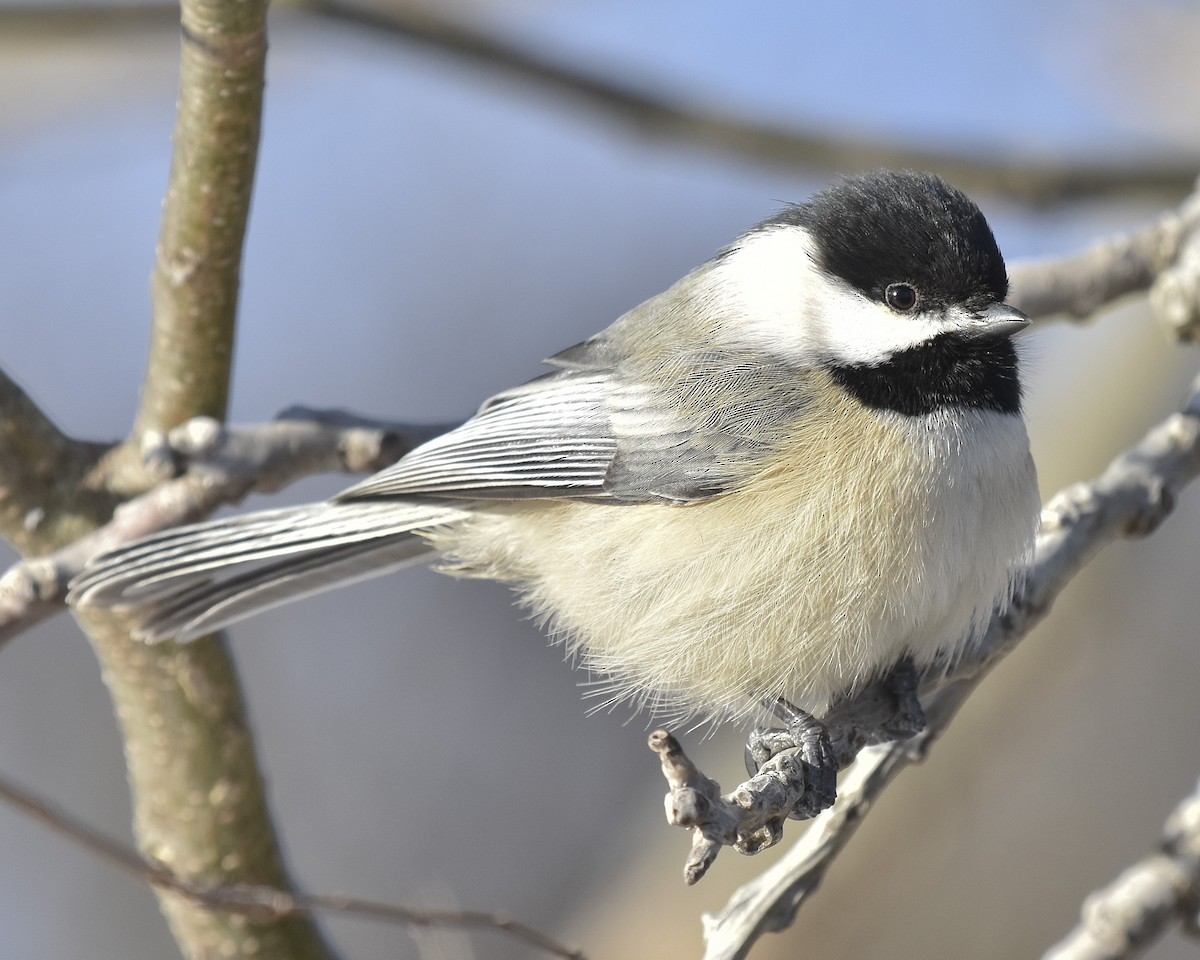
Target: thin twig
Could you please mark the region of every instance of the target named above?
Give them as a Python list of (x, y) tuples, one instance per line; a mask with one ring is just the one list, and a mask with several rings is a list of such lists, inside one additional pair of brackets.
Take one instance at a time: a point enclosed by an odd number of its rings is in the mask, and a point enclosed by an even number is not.
[(513, 937), (554, 956), (574, 960), (585, 960), (582, 952), (559, 943), (529, 925), (497, 913), (478, 911), (422, 910), (346, 897), (292, 893), (269, 886), (249, 884), (208, 885), (178, 877), (163, 865), (150, 863), (133, 851), (88, 826), (0, 776), (0, 798), (100, 858), (160, 890), (171, 892), (206, 910), (246, 915), (260, 922), (319, 912), (331, 912), (415, 928), (443, 927), (467, 929), (488, 929)]
[[(1116, 458), (1098, 479), (1062, 490), (1045, 507), (1035, 553), (1024, 587), (1007, 611), (994, 617), (981, 644), (957, 667), (949, 682), (926, 703), (927, 729), (914, 740), (864, 749), (843, 780), (835, 806), (820, 816), (775, 866), (737, 891), (720, 914), (706, 918), (707, 960), (743, 959), (761, 934), (790, 926), (799, 907), (817, 887), (829, 865), (851, 837), (879, 795), (900, 771), (923, 756), (988, 670), (1006, 654), (1048, 613), (1050, 606), (1076, 573), (1105, 545), (1121, 537), (1139, 537), (1152, 532), (1172, 510), (1180, 491), (1200, 474), (1200, 376), (1193, 383), (1183, 409), (1152, 429), (1139, 444)], [(732, 807), (747, 808), (733, 792), (724, 799)], [(688, 824), (701, 831), (704, 822)]]

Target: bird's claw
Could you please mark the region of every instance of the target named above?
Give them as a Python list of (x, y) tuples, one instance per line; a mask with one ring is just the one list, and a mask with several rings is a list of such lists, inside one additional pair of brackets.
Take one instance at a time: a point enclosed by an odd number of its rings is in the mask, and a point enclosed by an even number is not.
[(832, 805), (836, 798), (836, 783), (839, 764), (826, 727), (819, 719), (780, 700), (774, 708), (788, 724), (785, 729), (777, 728), (755, 729), (748, 739), (745, 752), (746, 767), (751, 776), (756, 775), (767, 761), (784, 751), (795, 750), (803, 765), (804, 775), (804, 792), (789, 814), (791, 819), (811, 819)]

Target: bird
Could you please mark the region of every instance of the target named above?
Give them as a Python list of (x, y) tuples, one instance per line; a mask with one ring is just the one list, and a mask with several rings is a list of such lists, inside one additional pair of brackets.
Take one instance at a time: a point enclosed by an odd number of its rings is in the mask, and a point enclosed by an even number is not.
[(323, 503), (269, 510), (162, 531), (94, 559), (70, 586), (70, 601), (81, 608), (129, 606), (142, 640), (188, 640), (287, 601), (415, 564), (513, 585), (523, 603), (598, 681), (601, 698), (679, 720), (737, 722), (768, 708), (783, 718), (815, 723), (828, 707), (907, 663), (922, 671), (952, 662), (976, 642), (994, 610), (1009, 603), (1032, 551), (1041, 501), (1023, 413), (1016, 335), (1031, 321), (1009, 304), (1006, 265), (983, 213), (967, 195), (932, 173), (879, 170), (843, 178), (762, 221), (665, 291), (628, 311), (602, 332), (549, 358), (547, 374), (488, 399), (473, 417)]

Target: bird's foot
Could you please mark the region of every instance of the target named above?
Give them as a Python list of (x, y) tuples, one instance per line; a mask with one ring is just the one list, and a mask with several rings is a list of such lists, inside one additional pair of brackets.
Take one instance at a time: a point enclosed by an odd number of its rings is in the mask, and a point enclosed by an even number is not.
[(794, 819), (810, 819), (831, 806), (836, 798), (836, 781), (839, 768), (838, 758), (833, 749), (828, 729), (821, 720), (780, 698), (769, 704), (770, 709), (786, 724), (785, 728), (755, 729), (748, 737), (745, 756), (746, 767), (751, 776), (755, 776), (766, 762), (783, 751), (795, 750), (803, 764), (805, 783), (803, 794), (788, 816)]
[(918, 696), (920, 677), (911, 659), (905, 658), (896, 665), (884, 680), (885, 686), (894, 699), (894, 712), (878, 727), (870, 742), (875, 743), (910, 739), (923, 731), (926, 725), (926, 717)]

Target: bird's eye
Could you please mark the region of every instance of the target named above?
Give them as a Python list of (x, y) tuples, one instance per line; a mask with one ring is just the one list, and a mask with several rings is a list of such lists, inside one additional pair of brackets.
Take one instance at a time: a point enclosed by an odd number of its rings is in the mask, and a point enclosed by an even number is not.
[(911, 310), (916, 306), (918, 299), (917, 291), (910, 285), (903, 283), (892, 283), (885, 289), (885, 300), (888, 306), (899, 312), (906, 312)]

